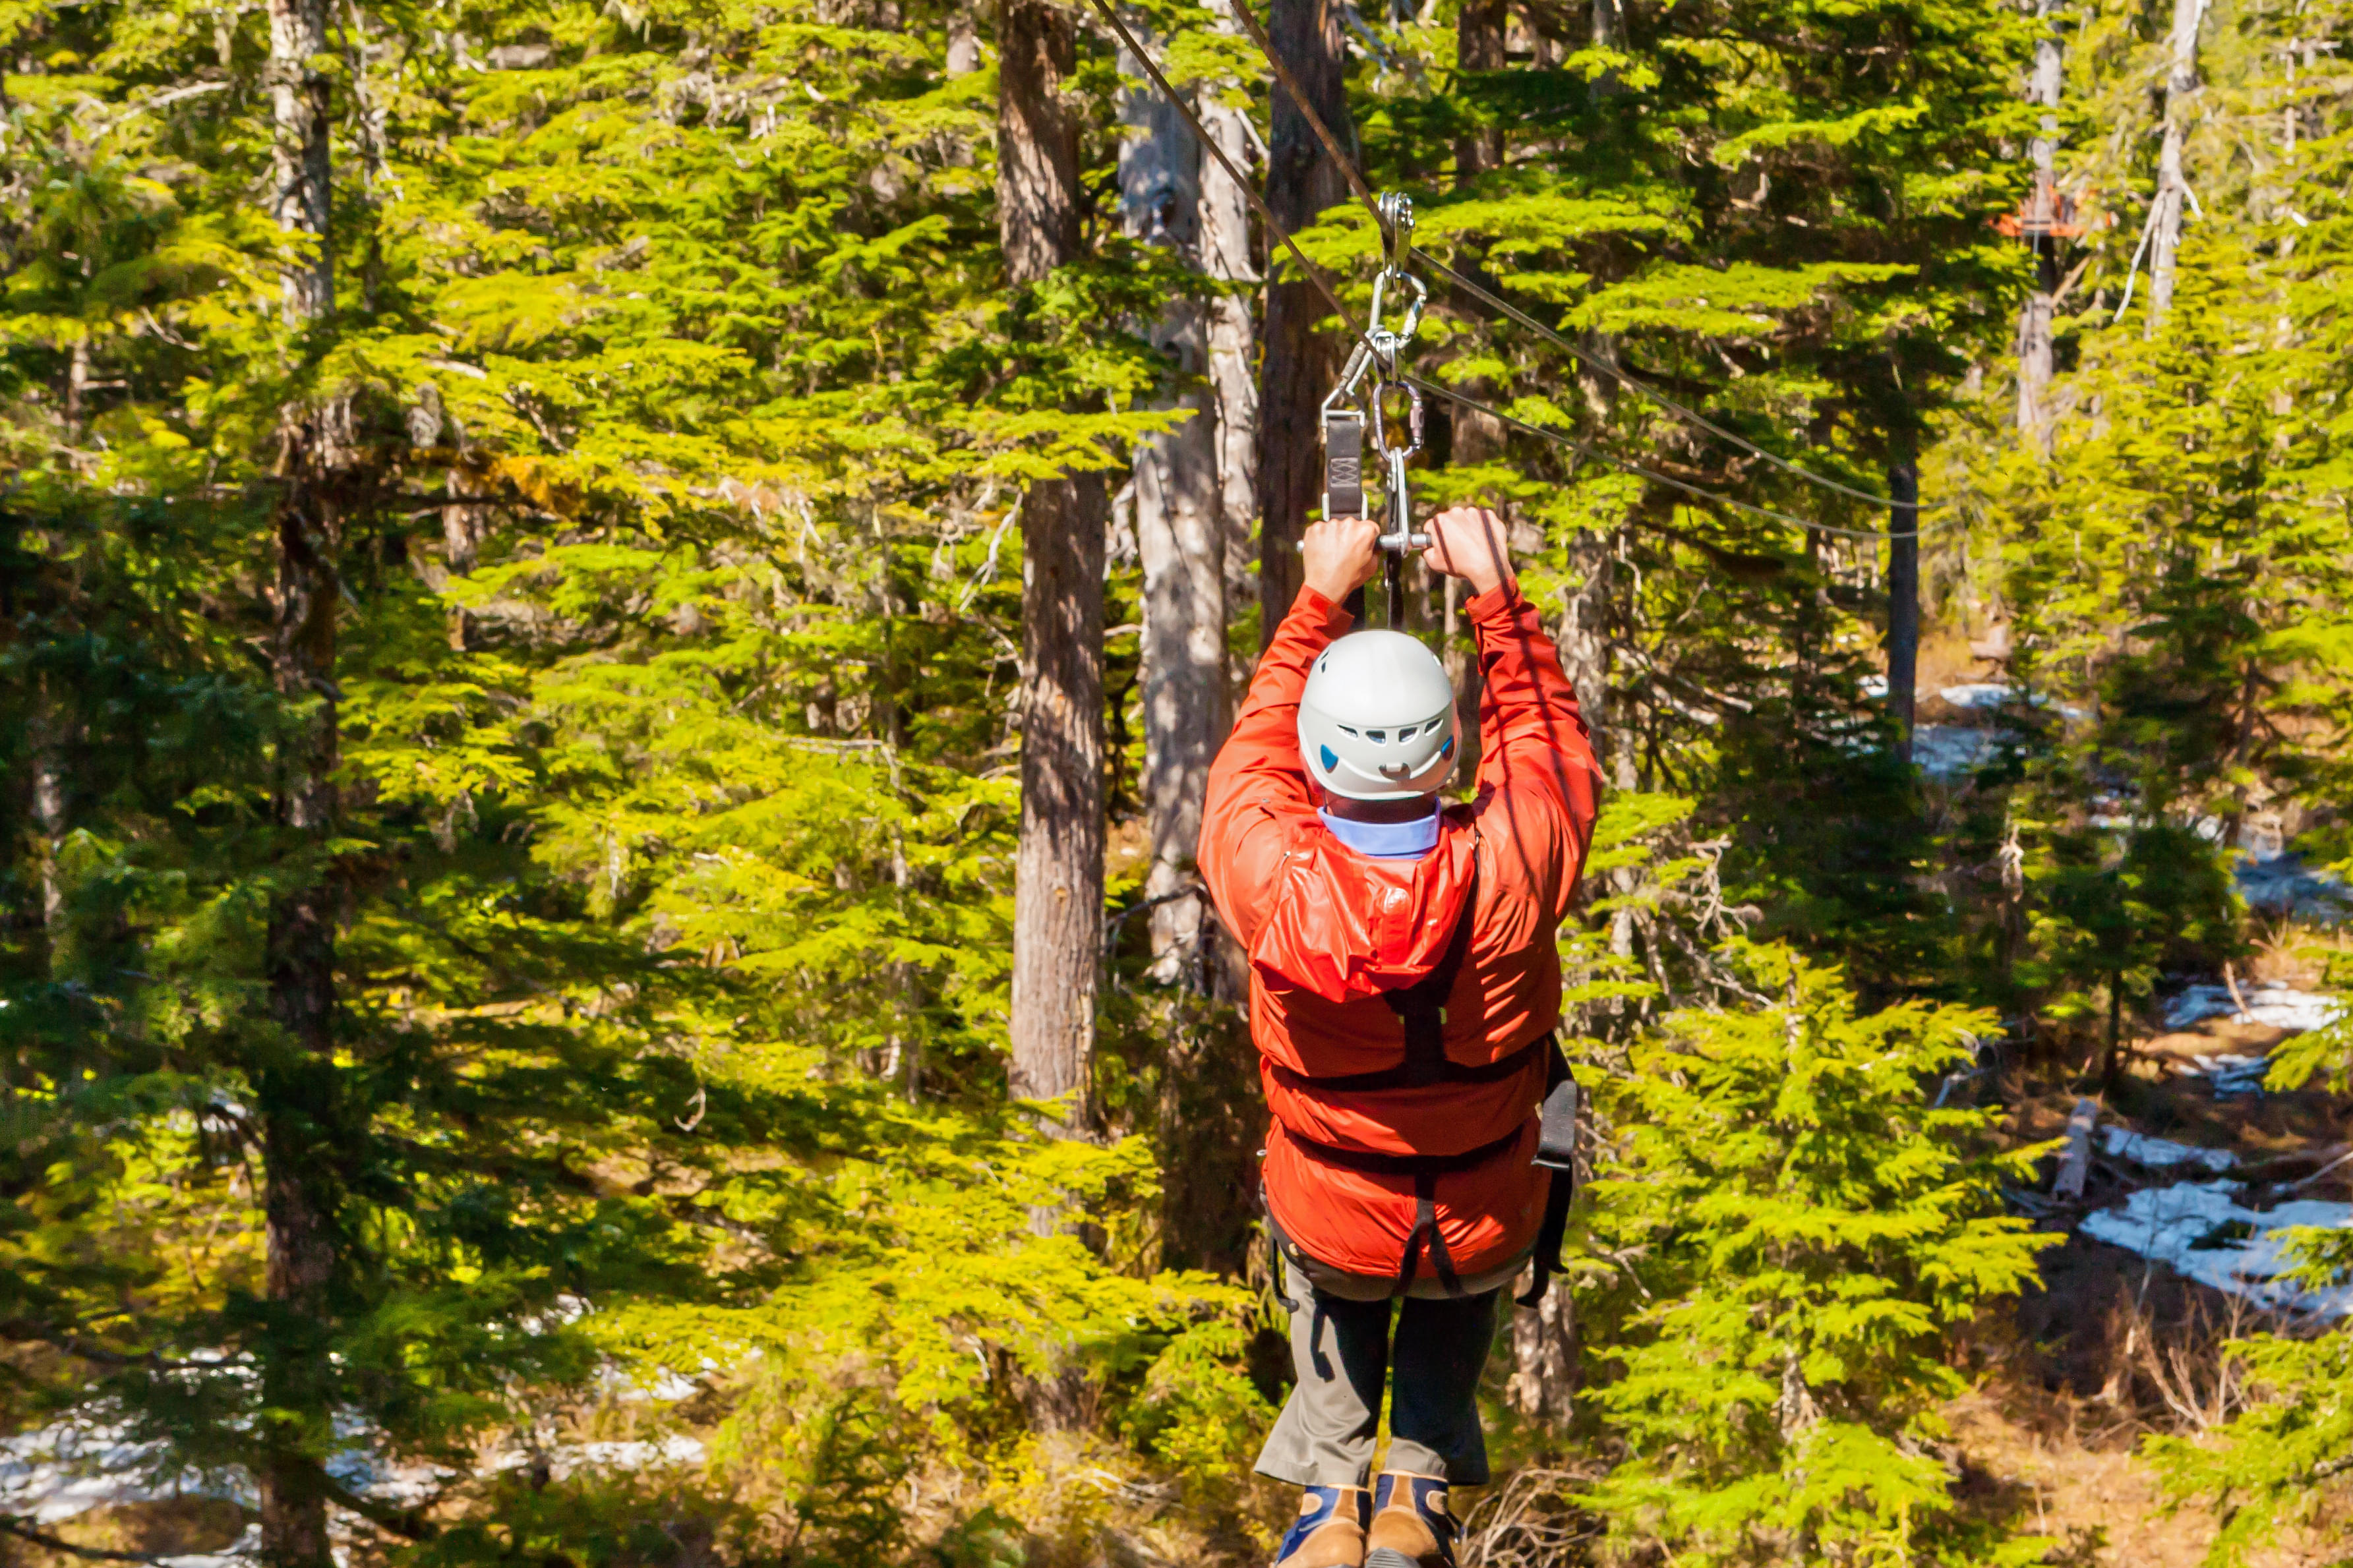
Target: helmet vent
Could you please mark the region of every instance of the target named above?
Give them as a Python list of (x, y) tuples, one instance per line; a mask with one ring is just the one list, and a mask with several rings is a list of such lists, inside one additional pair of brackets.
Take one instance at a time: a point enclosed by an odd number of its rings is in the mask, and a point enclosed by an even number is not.
[(1344, 724), (1335, 726), (1344, 733), (1353, 738), (1359, 738), (1359, 731)]
[(1378, 744), (1386, 744), (1388, 740), (1387, 731), (1366, 731), (1366, 738)]

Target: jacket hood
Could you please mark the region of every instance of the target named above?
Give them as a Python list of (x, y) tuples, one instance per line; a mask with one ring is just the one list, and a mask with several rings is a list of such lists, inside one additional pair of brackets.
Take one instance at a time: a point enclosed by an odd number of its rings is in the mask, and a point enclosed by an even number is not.
[(1424, 979), (1439, 963), (1473, 885), (1477, 834), (1450, 815), (1442, 822), (1438, 847), (1416, 860), (1381, 860), (1361, 856), (1345, 847), (1318, 821), (1303, 831), (1286, 857), (1280, 888), (1248, 956), (1267, 984), (1303, 988), (1334, 1004), (1378, 994)]

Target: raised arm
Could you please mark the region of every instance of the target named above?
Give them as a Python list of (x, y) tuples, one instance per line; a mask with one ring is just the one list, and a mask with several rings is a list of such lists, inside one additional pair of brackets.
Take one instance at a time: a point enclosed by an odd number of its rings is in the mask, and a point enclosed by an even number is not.
[(1472, 599), (1466, 607), (1478, 642), (1482, 670), (1480, 788), (1483, 791), (1542, 789), (1574, 820), (1588, 827), (1597, 813), (1599, 776), (1587, 725), (1553, 641), (1542, 628), (1535, 607), (1518, 591), (1516, 583), (1507, 583)]
[(1304, 541), (1303, 587), (1262, 655), (1237, 722), (1209, 771), (1198, 862), (1228, 931), (1246, 945), (1255, 934), (1293, 834), (1319, 804), (1297, 751), (1297, 707), (1314, 658), (1353, 623), (1340, 603), (1375, 572), (1377, 526), (1363, 519), (1341, 519), (1310, 525)]
[(1482, 668), (1480, 801), (1481, 816), (1498, 852), (1515, 855), (1535, 884), (1545, 889), (1555, 918), (1565, 916), (1598, 813), (1600, 779), (1586, 724), (1554, 643), (1542, 628), (1535, 608), (1520, 594), (1504, 549), (1502, 521), (1484, 510), (1463, 508), (1443, 513), (1431, 523), (1433, 569), (1465, 578), (1476, 592), (1467, 607), (1479, 647)]

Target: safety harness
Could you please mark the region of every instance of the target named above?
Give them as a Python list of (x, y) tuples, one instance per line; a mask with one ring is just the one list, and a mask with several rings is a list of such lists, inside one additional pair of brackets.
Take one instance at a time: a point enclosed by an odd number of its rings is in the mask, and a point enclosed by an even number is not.
[[(1558, 1265), (1559, 1251), (1575, 1191), (1578, 1089), (1555, 1033), (1549, 1032), (1501, 1058), (1475, 1065), (1455, 1062), (1445, 1051), (1446, 1005), (1468, 955), (1479, 890), (1475, 868), (1449, 941), (1436, 966), (1419, 981), (1382, 993), (1384, 1000), (1404, 1025), (1404, 1054), (1398, 1064), (1375, 1071), (1327, 1076), (1304, 1075), (1277, 1062), (1269, 1066), (1285, 1087), (1318, 1093), (1359, 1093), (1424, 1088), (1440, 1083), (1489, 1083), (1517, 1076), (1539, 1052), (1547, 1058), (1546, 1091), (1541, 1110), (1538, 1147), (1532, 1163), (1554, 1173), (1533, 1258), (1535, 1275), (1530, 1290), (1517, 1299), (1524, 1306), (1540, 1302)], [(1391, 1295), (1403, 1297), (1414, 1279), (1425, 1245), (1440, 1286), (1450, 1297), (1465, 1294), (1440, 1231), (1434, 1204), (1440, 1176), (1478, 1167), (1516, 1147), (1522, 1133), (1516, 1129), (1497, 1139), (1450, 1155), (1401, 1154), (1348, 1148), (1288, 1132), (1290, 1139), (1317, 1160), (1361, 1173), (1411, 1180), (1417, 1207)]]

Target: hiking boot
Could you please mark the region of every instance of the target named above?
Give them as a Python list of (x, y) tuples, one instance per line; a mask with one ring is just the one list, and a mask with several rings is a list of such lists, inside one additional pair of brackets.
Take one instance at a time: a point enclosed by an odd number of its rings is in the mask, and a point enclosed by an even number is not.
[(1455, 1568), (1454, 1545), (1455, 1526), (1447, 1510), (1447, 1481), (1443, 1479), (1400, 1472), (1383, 1472), (1377, 1479), (1372, 1520), (1367, 1532), (1365, 1568)]
[(1275, 1568), (1365, 1568), (1365, 1524), (1370, 1510), (1370, 1496), (1363, 1488), (1305, 1487), (1301, 1510), (1281, 1544)]

